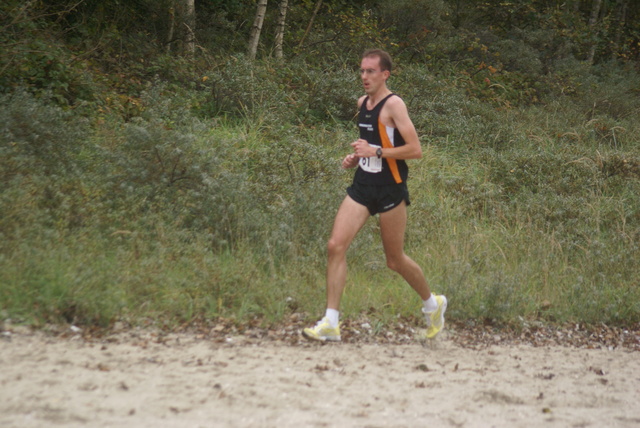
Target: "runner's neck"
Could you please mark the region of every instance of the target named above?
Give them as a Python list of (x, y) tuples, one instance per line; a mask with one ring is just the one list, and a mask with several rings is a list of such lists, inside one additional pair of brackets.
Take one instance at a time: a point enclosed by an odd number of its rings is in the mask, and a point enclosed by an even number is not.
[(385, 90), (381, 90), (380, 92), (373, 95), (369, 95), (369, 97), (367, 103), (367, 109), (370, 110), (374, 109), (378, 103), (384, 99), (392, 93), (393, 92), (385, 88)]

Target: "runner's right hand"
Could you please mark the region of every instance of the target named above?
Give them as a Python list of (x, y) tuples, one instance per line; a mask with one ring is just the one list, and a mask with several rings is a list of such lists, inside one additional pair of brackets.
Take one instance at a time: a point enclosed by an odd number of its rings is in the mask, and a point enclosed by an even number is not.
[(358, 165), (359, 159), (355, 154), (351, 153), (344, 158), (342, 162), (342, 167), (343, 169), (347, 169), (352, 168)]

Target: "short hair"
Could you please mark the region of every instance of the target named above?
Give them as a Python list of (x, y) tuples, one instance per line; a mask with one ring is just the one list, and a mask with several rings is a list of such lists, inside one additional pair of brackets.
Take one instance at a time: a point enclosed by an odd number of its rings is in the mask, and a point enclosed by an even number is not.
[(392, 70), (392, 61), (390, 55), (386, 51), (379, 49), (370, 49), (363, 52), (362, 58), (374, 57), (378, 57), (380, 66), (382, 71), (388, 70), (390, 73)]

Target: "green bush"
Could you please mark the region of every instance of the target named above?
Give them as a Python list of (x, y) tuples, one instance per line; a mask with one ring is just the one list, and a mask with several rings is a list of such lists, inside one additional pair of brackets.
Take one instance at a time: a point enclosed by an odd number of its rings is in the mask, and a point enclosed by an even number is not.
[(82, 152), (89, 130), (88, 121), (49, 102), (49, 98), (38, 99), (24, 91), (18, 91), (12, 95), (1, 95), (0, 102), (4, 107), (0, 111), (0, 139), (2, 146), (4, 160), (2, 164), (4, 178), (32, 171), (34, 167), (47, 174), (68, 174), (76, 172), (80, 166)]
[(229, 59), (218, 73), (206, 82), (211, 91), (204, 108), (213, 115), (231, 114), (245, 116), (254, 120), (273, 120), (274, 115), (286, 114), (291, 111), (283, 85), (278, 82), (275, 64), (253, 62), (243, 56), (237, 56)]

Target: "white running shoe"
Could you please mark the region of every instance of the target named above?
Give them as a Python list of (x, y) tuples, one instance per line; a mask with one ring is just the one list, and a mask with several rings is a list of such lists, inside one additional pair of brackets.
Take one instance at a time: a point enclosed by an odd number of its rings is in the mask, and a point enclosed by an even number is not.
[(312, 328), (305, 328), (302, 333), (303, 337), (304, 337), (310, 340), (323, 341), (321, 342), (332, 341), (341, 341), (340, 330), (339, 324), (336, 328), (332, 327), (327, 316), (321, 320)]
[(436, 310), (432, 312), (426, 312), (423, 307), (422, 311), (425, 315), (426, 322), (428, 327), (426, 333), (426, 337), (429, 339), (434, 338), (444, 327), (445, 323), (444, 316), (447, 306), (447, 298), (443, 295), (434, 295), (435, 298), (438, 304), (438, 306)]

